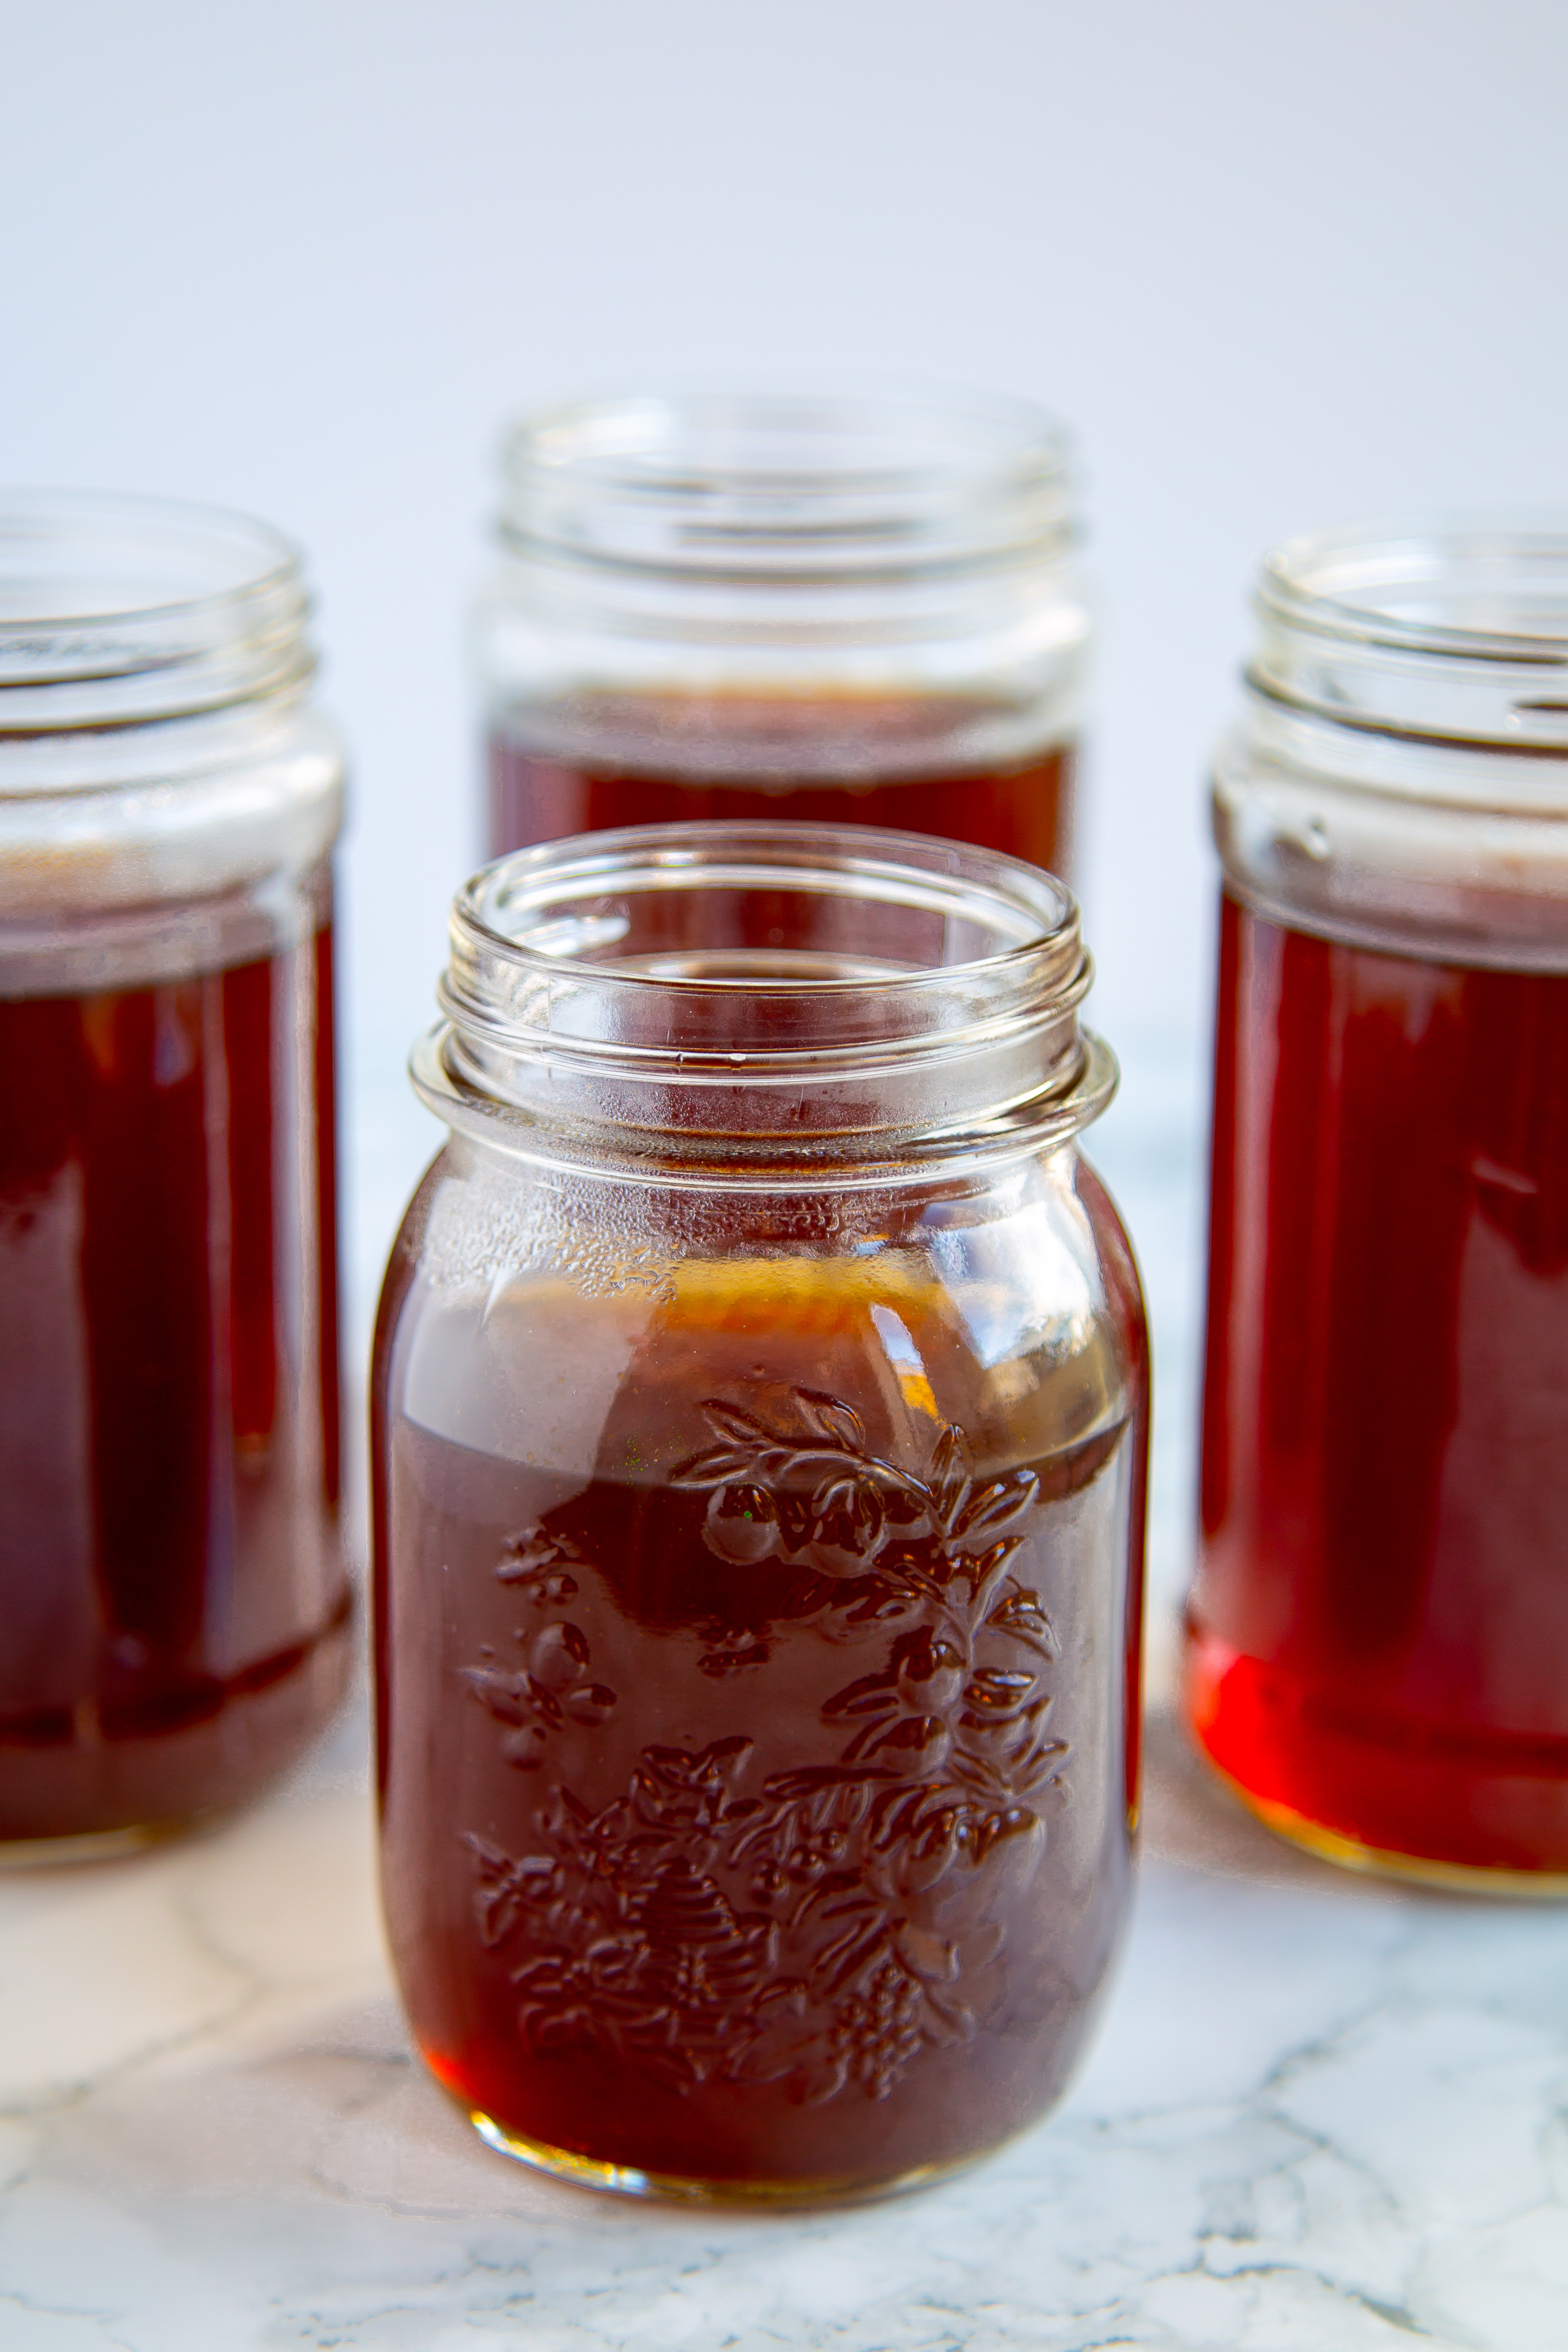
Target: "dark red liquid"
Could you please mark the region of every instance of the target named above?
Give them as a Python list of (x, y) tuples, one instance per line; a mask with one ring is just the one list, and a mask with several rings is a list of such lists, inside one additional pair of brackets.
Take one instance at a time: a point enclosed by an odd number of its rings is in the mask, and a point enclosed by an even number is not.
[(1260, 1803), (1386, 1853), (1490, 1870), (1568, 1873), (1568, 976), (1456, 967), (1337, 944), (1261, 922), (1227, 898), (1222, 910), (1201, 1563), (1192, 1603), (1188, 1706), (1213, 1759)]
[(333, 1129), (331, 933), (323, 929), (298, 950), (183, 980), (95, 994), (0, 999), (0, 1841), (65, 1838), (169, 1824), (247, 1796), (293, 1755), (336, 1700), (344, 1672), (348, 1598), (339, 1545), (340, 1457)]
[[(1085, 1177), (1085, 1204), (1111, 1233), (1117, 1336), (1130, 1375), (1126, 1416), (1051, 1450), (1051, 1407), (1006, 1407), (939, 1290), (810, 1260), (699, 1268), (657, 1309), (545, 1286), (519, 1296), (515, 1345), (535, 1407), (514, 1460), (423, 1428), (399, 1400), (425, 1393), (420, 1320), (443, 1310), (395, 1262), (378, 1347), (378, 1634), (384, 1889), (394, 1957), (416, 2038), (459, 2103), (529, 2149), (756, 2194), (849, 2194), (977, 2154), (1041, 2113), (1079, 2054), (1128, 1895), (1128, 1701), (1121, 1650), (1141, 1586), (1144, 1356), (1134, 1277), (1103, 1194)], [(618, 1363), (585, 1474), (549, 1464), (605, 1363)], [(923, 1372), (899, 1374), (881, 1348), (873, 1308), (895, 1314)]]
[(490, 749), (490, 855), (579, 834), (649, 823), (748, 819), (821, 825), (868, 824), (958, 840), (1012, 855), (1066, 877), (1071, 865), (1073, 776), (1072, 747), (1059, 742), (998, 764), (962, 752), (967, 706), (952, 699), (852, 697), (775, 703), (737, 697), (600, 698), (593, 707), (607, 750), (550, 757), (531, 747), (525, 719), (497, 726)]

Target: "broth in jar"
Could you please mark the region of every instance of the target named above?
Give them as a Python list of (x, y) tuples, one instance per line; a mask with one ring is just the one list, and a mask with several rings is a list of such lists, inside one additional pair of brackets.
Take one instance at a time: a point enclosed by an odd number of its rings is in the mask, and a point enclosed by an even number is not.
[[(1109, 1090), (1109, 1065), (1069, 1010), (1085, 974), (1064, 892), (1026, 867), (898, 835), (826, 837), (743, 826), (555, 845), (482, 876), (455, 917), (454, 1027), (420, 1054), (420, 1085), (455, 1129), (411, 1208), (384, 1288), (374, 1370), (379, 1727), (384, 1894), (393, 1953), (415, 2037), (433, 2070), (493, 2145), (572, 2178), (649, 2193), (793, 2200), (868, 2196), (966, 2162), (1037, 2117), (1060, 2093), (1088, 2033), (1127, 1906), (1134, 1811), (1148, 1364), (1138, 1279), (1116, 1213), (1070, 1137)], [(943, 976), (823, 952), (840, 923), (886, 947), (890, 910)], [(810, 1190), (790, 1174), (791, 1062), (814, 1061)], [(1004, 1069), (1033, 1084), (1013, 1142), (979, 1132)], [(925, 1150), (882, 1115), (919, 1118), (923, 1088), (958, 1114), (957, 1132)], [(689, 954), (694, 929), (706, 945), (797, 930), (782, 948)], [(536, 978), (551, 991), (551, 1030), (527, 1043)], [(479, 1003), (508, 1005), (509, 1046)], [(1015, 925), (1022, 954), (986, 958)], [(946, 1042), (959, 997), (977, 1013)]]

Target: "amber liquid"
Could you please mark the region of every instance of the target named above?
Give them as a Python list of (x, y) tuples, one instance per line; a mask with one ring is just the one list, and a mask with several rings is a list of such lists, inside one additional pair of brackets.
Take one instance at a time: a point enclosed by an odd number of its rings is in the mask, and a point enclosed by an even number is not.
[(601, 697), (577, 710), (574, 731), (584, 745), (600, 736), (601, 749), (548, 755), (530, 738), (526, 714), (500, 720), (490, 741), (490, 855), (579, 834), (650, 823), (750, 819), (827, 826), (875, 825), (962, 841), (1017, 856), (1066, 877), (1071, 867), (1074, 757), (1071, 746), (1058, 742), (999, 762), (965, 755), (959, 747), (977, 709), (951, 698), (842, 697), (774, 702), (748, 698)]
[(1188, 1707), (1203, 1747), (1248, 1796), (1287, 1831), (1435, 1867), (1568, 1875), (1568, 975), (1462, 968), (1341, 945), (1260, 921), (1227, 898), (1222, 912), (1200, 1568), (1191, 1610)]
[[(516, 1348), (536, 1410), (517, 1441), (532, 1464), (424, 1429), (398, 1404), (402, 1273), (387, 1294), (378, 1374), (378, 1637), (385, 1902), (397, 1969), (417, 2041), (436, 2074), (497, 2145), (599, 2182), (805, 2198), (862, 2194), (971, 2158), (1040, 2115), (1059, 2092), (1081, 2048), (1128, 1895), (1130, 1707), (1123, 1664), (1124, 1629), (1136, 1627), (1142, 1551), (1142, 1340), (1133, 1291), (1118, 1301), (1134, 1356), (1132, 1414), (1022, 1459), (961, 1324), (934, 1292), (834, 1264), (700, 1267), (656, 1310), (549, 1286), (519, 1305)], [(586, 1475), (545, 1467), (558, 1433), (602, 1383), (609, 1402)], [(896, 1315), (901, 1351), (890, 1363), (876, 1315)], [(1022, 1414), (1014, 1434), (1038, 1448), (1041, 1428)]]
[(162, 985), (0, 1003), (0, 1842), (91, 1838), (165, 1827), (246, 1797), (288, 1760), (336, 1701), (345, 1667), (348, 1597), (339, 1549), (340, 1434), (334, 1187), (331, 932), (324, 929), (298, 950)]

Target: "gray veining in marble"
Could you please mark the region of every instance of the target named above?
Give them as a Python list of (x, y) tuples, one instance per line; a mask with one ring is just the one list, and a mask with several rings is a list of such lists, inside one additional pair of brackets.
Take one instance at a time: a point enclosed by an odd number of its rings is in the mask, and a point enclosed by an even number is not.
[[(386, 1970), (375, 1911), (361, 1714), (275, 1800), (214, 1834), (120, 1864), (0, 1877), (0, 2352), (502, 2352), (814, 2347), (848, 2352), (1561, 2352), (1568, 2343), (1568, 1909), (1469, 1903), (1351, 1879), (1277, 1845), (1207, 1780), (1160, 1711), (1150, 1740), (1145, 1873), (1133, 1936), (1094, 2055), (1062, 2110), (986, 2166), (916, 2198), (841, 2214), (757, 2218), (643, 2209), (537, 2179), (484, 2149), (411, 2058)], [(1195, 1261), (1191, 1141), (1152, 1120), (1107, 1127), (1103, 1156), (1145, 1253), (1162, 1378), (1153, 1556), (1161, 1628), (1185, 1562)], [(1168, 1685), (1168, 1639), (1155, 1644), (1155, 1690)]]
[(1148, 1859), (1135, 1929), (1096, 2055), (1059, 2116), (983, 2167), (924, 2196), (842, 2214), (757, 2219), (641, 2209), (538, 2180), (483, 2149), (409, 2056), (378, 1942), (365, 1808), (350, 1738), (273, 1803), (214, 1836), (113, 1867), (17, 1875), (0, 1885), (0, 2326), (5, 2352), (250, 2352), (250, 2347), (376, 2347), (402, 2352), (807, 2346), (865, 2352), (1074, 2352), (1235, 2347), (1249, 2352), (1559, 2351), (1568, 2336), (1568, 1914), (1385, 1891), (1290, 1855), (1211, 1790), (1163, 1723), (1151, 1757)]

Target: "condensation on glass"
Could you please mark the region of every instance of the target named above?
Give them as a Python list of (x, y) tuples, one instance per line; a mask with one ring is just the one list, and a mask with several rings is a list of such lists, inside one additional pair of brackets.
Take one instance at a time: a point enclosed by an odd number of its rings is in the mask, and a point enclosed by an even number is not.
[(385, 1906), (402, 1993), (427, 2063), (493, 2146), (563, 2175), (632, 2192), (763, 2199), (851, 2198), (923, 2179), (986, 2151), (1052, 2103), (1082, 2048), (1129, 1901), (1149, 1366), (1138, 1278), (1117, 1214), (1073, 1139), (1110, 1097), (1114, 1065), (1076, 1017), (1090, 974), (1072, 900), (1054, 878), (1014, 861), (907, 835), (737, 824), (607, 834), (518, 854), (484, 872), (457, 899), (440, 1027), (415, 1055), (415, 1083), (453, 1130), (406, 1215), (383, 1291), (373, 1377), (379, 1751)]
[(1339, 1861), (1464, 1884), (1561, 1894), (1568, 1885), (1568, 521), (1343, 532), (1289, 546), (1264, 569), (1260, 636), (1242, 725), (1218, 759), (1214, 807), (1223, 874), (1200, 1557), (1188, 1622), (1188, 1710), (1206, 1752), (1273, 1826)]
[(894, 826), (987, 845), (1069, 875), (1089, 619), (1075, 560), (1073, 488), (1064, 435), (1050, 417), (1021, 401), (954, 396), (629, 398), (549, 412), (521, 423), (507, 443), (499, 557), (477, 614), (477, 656), (488, 740), (490, 855), (563, 835), (653, 821), (745, 820)]
[(245, 1800), (287, 1764), (332, 1708), (345, 1676), (349, 1600), (341, 1551), (333, 1122), (330, 850), (339, 826), (341, 760), (332, 731), (310, 705), (307, 601), (295, 552), (268, 529), (235, 516), (151, 501), (23, 494), (0, 499), (0, 1847), (24, 1860), (134, 1842)]

